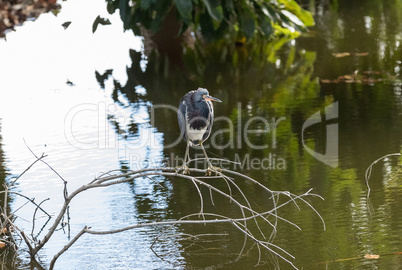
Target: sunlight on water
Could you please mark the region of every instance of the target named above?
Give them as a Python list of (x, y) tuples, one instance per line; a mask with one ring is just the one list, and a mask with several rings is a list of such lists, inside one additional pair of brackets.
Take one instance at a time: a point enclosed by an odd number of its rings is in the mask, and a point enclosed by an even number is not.
[[(34, 22), (30, 21), (7, 35), (7, 41), (0, 39), (0, 114), (2, 142), (9, 178), (17, 175), (35, 160), (23, 141), (38, 155), (47, 154), (46, 161), (67, 181), (70, 192), (91, 180), (100, 173), (119, 168), (121, 160), (129, 156), (130, 143), (142, 143), (142, 148), (135, 147), (135, 154), (143, 159), (148, 154), (145, 147), (148, 141), (127, 142), (123, 137), (117, 136), (108, 118), (118, 119), (123, 124), (129, 120), (140, 122), (149, 118), (147, 107), (152, 105), (144, 103), (133, 110), (129, 102), (126, 107), (116, 106), (111, 98), (112, 80), (107, 82), (103, 91), (95, 77), (95, 71), (102, 73), (113, 68), (113, 80), (127, 81), (126, 66), (130, 65), (129, 48), (140, 52), (142, 44), (141, 38), (134, 37), (131, 31), (124, 32), (118, 13), (112, 16), (107, 13), (105, 3), (101, 1), (71, 1), (62, 2), (61, 12), (56, 16), (52, 14), (43, 14)], [(88, 269), (97, 265), (112, 265), (115, 269), (132, 265), (134, 260), (139, 267), (145, 267), (156, 258), (149, 248), (149, 235), (133, 232), (108, 237), (84, 237), (79, 247), (71, 249), (58, 263), (59, 269)], [(122, 185), (105, 190), (90, 191), (71, 204), (71, 236), (86, 225), (99, 229), (109, 229), (137, 223), (133, 194), (129, 186)], [(30, 197), (35, 197), (38, 202), (50, 197), (43, 205), (49, 213), (56, 214), (63, 201), (63, 182), (44, 164), (35, 165), (19, 182), (18, 191)], [(67, 243), (67, 228), (64, 235), (60, 230), (45, 249), (43, 258), (49, 259)], [(30, 228), (33, 208), (25, 205), (16, 214), (21, 218), (16, 221), (21, 228)], [(92, 35), (92, 23), (98, 15), (109, 18), (113, 25), (101, 26)], [(162, 137), (155, 134), (158, 147), (154, 147), (152, 155), (160, 155)], [(146, 138), (155, 132), (145, 125), (140, 133)], [(39, 233), (40, 227), (46, 220), (45, 216), (38, 218), (34, 233)], [(15, 197), (12, 207), (16, 209), (26, 202), (19, 197)], [(148, 190), (154, 184), (145, 179), (143, 184)], [(67, 21), (73, 22), (65, 31), (61, 25)], [(155, 207), (165, 207), (162, 196)], [(146, 94), (145, 89), (138, 88), (139, 93)], [(101, 257), (100, 250), (105, 250)]]

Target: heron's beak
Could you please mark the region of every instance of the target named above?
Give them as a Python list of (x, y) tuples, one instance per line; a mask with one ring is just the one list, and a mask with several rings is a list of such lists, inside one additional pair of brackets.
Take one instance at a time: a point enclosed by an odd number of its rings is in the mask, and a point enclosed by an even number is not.
[(204, 99), (207, 101), (209, 101), (222, 102), (222, 101), (214, 97), (208, 95), (204, 95)]

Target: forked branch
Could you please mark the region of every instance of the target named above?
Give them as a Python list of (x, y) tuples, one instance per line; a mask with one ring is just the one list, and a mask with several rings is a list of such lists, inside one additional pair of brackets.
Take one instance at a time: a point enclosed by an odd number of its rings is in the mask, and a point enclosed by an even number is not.
[[(224, 169), (213, 177), (216, 183), (221, 180), (226, 182), (226, 189), (219, 188), (220, 185), (211, 184), (206, 181), (209, 177), (195, 176), (207, 173), (206, 170), (190, 168), (191, 175), (178, 174), (175, 168), (168, 167), (150, 168), (133, 171), (125, 171), (115, 170), (105, 173), (70, 193), (67, 190), (67, 181), (62, 177), (47, 163), (42, 160), (44, 156), (39, 157), (33, 153), (37, 159), (43, 162), (58, 175), (65, 185), (64, 192), (64, 202), (60, 210), (47, 229), (47, 233), (39, 240), (29, 238), (25, 232), (21, 231), (19, 233), (28, 247), (31, 258), (35, 259), (38, 253), (46, 244), (60, 225), (72, 200), (78, 195), (88, 190), (96, 188), (104, 188), (129, 182), (150, 179), (154, 182), (153, 177), (160, 176), (171, 178), (179, 178), (192, 182), (199, 196), (199, 212), (188, 215), (177, 220), (169, 220), (158, 222), (140, 223), (112, 230), (106, 230), (102, 231), (85, 227), (76, 235), (55, 255), (49, 265), (52, 270), (58, 258), (80, 239), (83, 234), (96, 234), (100, 235), (113, 234), (145, 227), (188, 225), (193, 224), (212, 224), (223, 223), (232, 224), (234, 228), (245, 236), (243, 246), (240, 251), (239, 258), (242, 254), (249, 239), (256, 244), (259, 252), (258, 263), (261, 257), (261, 250), (265, 249), (283, 260), (296, 269), (298, 268), (292, 263), (294, 256), (273, 243), (274, 238), (280, 222), (285, 222), (300, 230), (296, 224), (280, 215), (280, 211), (284, 206), (293, 204), (300, 210), (298, 202), (310, 207), (321, 219), (325, 227), (324, 221), (320, 215), (308, 201), (306, 197), (321, 197), (308, 191), (300, 195), (296, 195), (289, 192), (271, 190), (256, 180), (238, 172)], [(240, 216), (227, 216), (206, 212), (204, 208), (204, 200), (209, 197), (212, 203), (214, 196), (221, 196), (239, 210)], [(271, 201), (271, 207), (264, 209), (260, 206), (252, 207), (253, 195), (244, 191), (241, 187), (244, 182), (257, 186), (261, 191), (266, 193), (266, 199)], [(41, 204), (36, 204), (33, 199), (26, 197), (32, 203), (40, 210), (47, 214)], [(264, 235), (270, 231), (269, 239)], [(208, 190), (208, 194), (203, 194), (204, 190)]]

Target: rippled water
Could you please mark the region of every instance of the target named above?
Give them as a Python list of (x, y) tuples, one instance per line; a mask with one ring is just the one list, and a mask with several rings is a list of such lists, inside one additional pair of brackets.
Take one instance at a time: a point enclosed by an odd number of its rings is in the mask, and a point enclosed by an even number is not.
[[(227, 130), (212, 135), (207, 144), (230, 145), (221, 149), (208, 148), (209, 155), (238, 161), (265, 160), (265, 166), (239, 167), (235, 169), (255, 178), (271, 189), (301, 194), (311, 188), (326, 200), (312, 198), (311, 203), (325, 220), (326, 231), (319, 217), (307, 205), (291, 206), (283, 209), (282, 216), (299, 226), (301, 231), (286, 223), (280, 224), (274, 243), (296, 256), (293, 263), (303, 269), (399, 269), (402, 264), (401, 256), (395, 253), (402, 252), (401, 183), (400, 161), (394, 156), (378, 162), (373, 168), (370, 180), (371, 194), (368, 203), (365, 173), (369, 165), (379, 157), (392, 153), (401, 153), (401, 74), (402, 46), (400, 1), (368, 1), (363, 5), (340, 0), (338, 6), (319, 2), (310, 6), (316, 17), (317, 26), (304, 36), (262, 55), (252, 46), (226, 49), (227, 57), (207, 57), (186, 55), (187, 72), (166, 68), (166, 60), (143, 55), (142, 40), (123, 30), (119, 17), (106, 14), (104, 3), (93, 1), (70, 1), (64, 2), (59, 16), (44, 14), (34, 22), (27, 22), (0, 42), (0, 136), (1, 140), (0, 175), (11, 181), (36, 159), (26, 146), (38, 155), (47, 154), (46, 161), (67, 181), (70, 192), (108, 170), (171, 165), (175, 158), (184, 156), (184, 142), (171, 147), (179, 133), (174, 110), (157, 108), (159, 104), (177, 106), (180, 97), (190, 89), (203, 86), (224, 102), (215, 106), (215, 116), (228, 116), (234, 126), (217, 117), (213, 130)], [(219, 268), (251, 269), (258, 262), (258, 250), (249, 241), (241, 259), (237, 260), (245, 238), (229, 225), (189, 226), (143, 228), (105, 236), (85, 235), (57, 261), (57, 269), (124, 269)], [(71, 203), (69, 225), (55, 234), (38, 256), (45, 265), (84, 225), (99, 230), (115, 229), (137, 223), (175, 219), (200, 210), (198, 195), (193, 184), (184, 180), (159, 177), (152, 180), (146, 178), (104, 189), (95, 189), (82, 194)], [(18, 182), (17, 191), (39, 202), (49, 198), (43, 205), (48, 213), (55, 214), (63, 203), (63, 181), (44, 164), (38, 162)], [(326, 125), (312, 127), (302, 138), (302, 126), (310, 116), (338, 101), (339, 116), (328, 124), (339, 124), (339, 157), (335, 169), (310, 156), (305, 146), (319, 153), (326, 153)], [(21, 229), (31, 230), (33, 207), (19, 196), (11, 195), (10, 209), (18, 216), (17, 223)], [(244, 140), (245, 124), (255, 116), (279, 121), (275, 132), (251, 134)], [(288, 263), (264, 251), (259, 267), (291, 269)], [(252, 196), (253, 205), (266, 206), (266, 195), (254, 186), (240, 182), (241, 189)], [(237, 210), (223, 198), (215, 197), (214, 201), (224, 214), (238, 215)], [(93, 20), (100, 14), (111, 19), (112, 25), (100, 26), (95, 34), (91, 33)], [(15, 268), (24, 270), (28, 264), (27, 254), (21, 251)], [(33, 235), (41, 234), (41, 227), (47, 220), (42, 213), (36, 222)], [(180, 238), (180, 234), (211, 234), (196, 240)], [(209, 200), (208, 191), (205, 197), (206, 210), (216, 210)], [(249, 124), (252, 129), (265, 129), (262, 121)], [(363, 259), (366, 254), (380, 255), (380, 259)], [(154, 244), (156, 254), (149, 248), (157, 236), (163, 236)], [(266, 149), (257, 150), (249, 145), (269, 145)], [(72, 20), (70, 27), (64, 30), (61, 24)], [(228, 57), (232, 54), (237, 55), (238, 63)], [(223, 188), (225, 183), (213, 183)]]

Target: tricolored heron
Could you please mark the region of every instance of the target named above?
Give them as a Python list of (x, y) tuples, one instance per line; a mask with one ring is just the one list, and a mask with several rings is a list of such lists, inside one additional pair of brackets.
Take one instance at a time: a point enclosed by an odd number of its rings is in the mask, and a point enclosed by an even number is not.
[(212, 128), (214, 115), (213, 106), (211, 101), (221, 102), (222, 101), (209, 95), (208, 89), (203, 88), (199, 88), (196, 90), (190, 91), (181, 98), (178, 113), (178, 121), (181, 133), (181, 135), (187, 144), (183, 165), (177, 169), (178, 171), (183, 170), (183, 174), (189, 173), (189, 170), (187, 166), (187, 157), (190, 161), (189, 154), (189, 146), (200, 145), (202, 149), (208, 164), (208, 174), (212, 171), (216, 172), (216, 168), (214, 168), (209, 160), (205, 150), (202, 144), (209, 137)]

